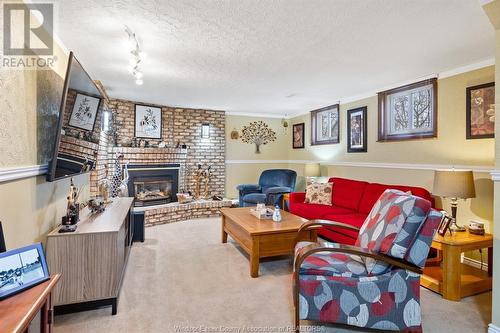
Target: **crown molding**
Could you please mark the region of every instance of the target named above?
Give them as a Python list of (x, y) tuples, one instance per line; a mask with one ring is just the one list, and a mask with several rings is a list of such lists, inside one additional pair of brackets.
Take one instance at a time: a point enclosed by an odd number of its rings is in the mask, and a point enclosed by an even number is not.
[(256, 113), (248, 112), (247, 112), (227, 111), (226, 110), (226, 115), (234, 116), (251, 117), (271, 118), (277, 118), (281, 119), (284, 118), (288, 119), (291, 117), (279, 114), (272, 114), (262, 113), (254, 112)]
[[(434, 78), (442, 79), (457, 75), (479, 69), (495, 65), (495, 57), (490, 57), (473, 63), (443, 71), (439, 73), (435, 73), (423, 76), (409, 80), (401, 81), (401, 82), (385, 86), (375, 90), (365, 92), (360, 94), (339, 98), (332, 98), (332, 101), (340, 101), (339, 104), (345, 104), (361, 100), (372, 97), (377, 96), (378, 92), (388, 90), (423, 80)], [(298, 117), (309, 113), (311, 110), (306, 111), (301, 111), (297, 113), (292, 114), (290, 118)]]
[(42, 165), (35, 165), (18, 167), (8, 168), (4, 168), (0, 169), (0, 183), (10, 181), (27, 178), (42, 175), (47, 173), (48, 169), (48, 164)]

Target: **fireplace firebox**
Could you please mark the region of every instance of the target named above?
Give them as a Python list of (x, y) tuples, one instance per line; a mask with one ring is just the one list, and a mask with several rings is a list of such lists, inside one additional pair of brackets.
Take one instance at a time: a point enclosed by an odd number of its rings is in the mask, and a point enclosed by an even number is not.
[(138, 207), (157, 205), (164, 204), (177, 201), (179, 174), (180, 164), (170, 164), (166, 165), (128, 165), (129, 177), (128, 185), (129, 195), (135, 198), (134, 205)]

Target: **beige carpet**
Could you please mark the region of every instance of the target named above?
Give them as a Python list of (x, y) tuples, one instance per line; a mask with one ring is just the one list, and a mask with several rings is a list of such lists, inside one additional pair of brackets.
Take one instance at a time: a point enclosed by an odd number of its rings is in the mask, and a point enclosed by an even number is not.
[[(232, 332), (289, 332), (285, 329), (293, 324), (293, 308), (291, 294), (291, 258), (261, 263), (259, 278), (254, 279), (249, 276), (249, 265), (246, 255), (231, 241), (227, 244), (220, 244), (220, 219), (214, 218), (187, 221), (147, 228), (145, 243), (134, 243), (119, 301), (117, 316), (111, 316), (111, 309), (107, 308), (55, 317), (55, 332), (77, 333), (82, 332)], [(491, 320), (491, 293), (486, 293), (457, 302), (444, 301), (439, 295), (422, 288), (422, 300), (424, 331), (430, 333), (455, 332), (486, 332), (488, 324)], [(351, 332), (351, 330), (320, 326), (315, 330), (308, 330), (303, 332)]]

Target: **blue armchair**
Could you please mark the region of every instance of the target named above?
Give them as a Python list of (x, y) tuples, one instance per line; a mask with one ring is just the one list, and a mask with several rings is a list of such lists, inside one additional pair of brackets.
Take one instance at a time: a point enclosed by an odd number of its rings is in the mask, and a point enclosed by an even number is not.
[(282, 197), (284, 193), (289, 193), (294, 191), (297, 175), (295, 171), (287, 169), (272, 169), (263, 171), (260, 176), (258, 184), (242, 184), (237, 186), (237, 190), (239, 191), (239, 203), (240, 207), (254, 206), (259, 203), (264, 203), (270, 205), (277, 205), (282, 206)]

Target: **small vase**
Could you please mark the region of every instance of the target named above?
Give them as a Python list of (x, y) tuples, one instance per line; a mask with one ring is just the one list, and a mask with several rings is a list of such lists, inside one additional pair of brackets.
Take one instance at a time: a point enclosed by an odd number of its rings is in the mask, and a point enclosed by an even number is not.
[(255, 145), (256, 147), (255, 153), (257, 154), (260, 154), (261, 153), (260, 149), (260, 145), (256, 145), (258, 144)]

